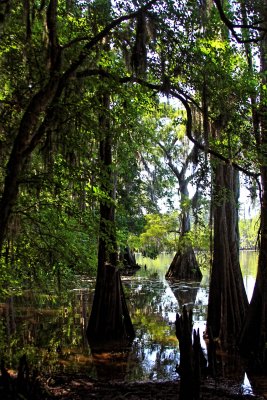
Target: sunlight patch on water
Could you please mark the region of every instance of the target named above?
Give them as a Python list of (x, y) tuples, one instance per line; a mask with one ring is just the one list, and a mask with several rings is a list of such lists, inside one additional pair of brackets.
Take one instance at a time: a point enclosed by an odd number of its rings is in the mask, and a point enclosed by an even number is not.
[(241, 384), (242, 394), (247, 395), (253, 395), (253, 390), (249, 380), (246, 373), (244, 375), (244, 380), (242, 386)]

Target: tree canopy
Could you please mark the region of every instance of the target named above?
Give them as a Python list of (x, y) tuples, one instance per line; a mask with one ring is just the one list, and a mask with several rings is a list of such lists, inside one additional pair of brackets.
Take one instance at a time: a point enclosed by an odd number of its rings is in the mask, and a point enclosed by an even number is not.
[[(156, 200), (170, 189), (173, 178), (163, 170), (156, 141), (165, 149), (176, 141), (176, 132), (168, 145), (166, 117), (170, 118), (179, 129), (186, 123), (185, 133), (206, 153), (214, 153), (254, 175), (259, 172), (255, 135), (251, 135), (251, 112), (250, 101), (260, 82), (255, 60), (252, 70), (247, 67), (247, 41), (253, 41), (253, 54), (257, 49), (256, 41), (262, 30), (254, 24), (254, 15), (248, 6), (248, 27), (244, 34), (253, 36), (247, 40), (235, 34), (236, 24), (229, 4), (224, 11), (218, 2), (193, 5), (189, 2), (156, 1), (144, 2), (102, 1), (82, 2), (68, 1), (12, 3), (8, 1), (2, 5), (1, 35), (1, 169), (2, 189), (1, 212), (1, 239), (6, 260), (16, 259), (23, 263), (35, 264), (41, 249), (43, 254), (39, 263), (56, 265), (61, 262), (69, 264), (68, 258), (93, 268), (95, 258), (88, 259), (87, 250), (90, 245), (94, 248), (98, 236), (89, 233), (97, 230), (97, 203), (105, 194), (101, 192), (99, 179), (98, 144), (101, 139), (101, 130), (98, 126), (98, 117), (101, 110), (101, 93), (107, 92), (111, 97), (110, 117), (112, 126), (113, 166), (117, 181), (117, 195), (116, 200), (118, 227), (123, 241), (127, 241), (127, 232), (141, 233), (144, 222), (144, 212), (156, 211), (158, 207)], [(178, 99), (184, 103), (178, 106), (178, 115), (169, 117), (167, 110), (159, 112), (161, 94)], [(182, 144), (173, 157), (178, 161), (187, 150)], [(155, 127), (161, 119), (166, 133)], [(188, 116), (181, 110), (185, 105), (191, 108)], [(216, 138), (213, 133), (219, 126), (221, 138)], [(61, 250), (68, 245), (69, 255)], [(194, 157), (200, 163), (200, 153)], [(236, 42), (245, 41), (244, 47)], [(202, 174), (200, 181), (208, 178)], [(88, 236), (96, 240), (88, 242)], [(109, 40), (109, 48), (104, 44)]]
[[(231, 218), (232, 235), (228, 242), (234, 241), (238, 255), (237, 213), (237, 172), (245, 175), (253, 197), (258, 196), (261, 204), (259, 282), (253, 303), (262, 305), (259, 326), (267, 321), (263, 294), (265, 289), (267, 211), (266, 132), (266, 5), (264, 1), (186, 1), (182, 0), (118, 1), (101, 0), (89, 1), (61, 0), (18, 2), (8, 0), (0, 3), (0, 155), (0, 224), (1, 290), (8, 294), (10, 284), (25, 287), (35, 284), (51, 284), (52, 278), (60, 289), (63, 279), (75, 273), (95, 274), (101, 253), (99, 243), (105, 243), (105, 261), (116, 260), (117, 253), (130, 243), (145, 243), (149, 235), (151, 254), (179, 245), (169, 231), (181, 232), (192, 242), (193, 232), (189, 233), (189, 216), (195, 220), (194, 231), (198, 231), (200, 222), (209, 234), (214, 216), (214, 233), (222, 217), (218, 210), (226, 207)], [(168, 214), (162, 217), (161, 206), (163, 201), (169, 205)], [(172, 201), (173, 192), (179, 187), (179, 205)], [(214, 259), (219, 260), (217, 251), (222, 244), (213, 244)], [(195, 189), (195, 196), (189, 196), (188, 185)], [(173, 230), (177, 213), (181, 216)], [(204, 241), (207, 246), (207, 235), (203, 235)], [(229, 181), (225, 177), (229, 173)]]

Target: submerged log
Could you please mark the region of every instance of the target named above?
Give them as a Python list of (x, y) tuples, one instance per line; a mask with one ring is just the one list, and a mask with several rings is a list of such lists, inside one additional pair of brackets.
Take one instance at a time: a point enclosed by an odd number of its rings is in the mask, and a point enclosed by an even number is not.
[(129, 358), (131, 353), (131, 348), (130, 346), (127, 348), (121, 349), (117, 351), (113, 349), (110, 351), (105, 351), (104, 353), (100, 350), (96, 351), (92, 350), (92, 359), (95, 370), (97, 375), (97, 379), (105, 382), (112, 381), (116, 380), (125, 381), (127, 375), (129, 362), (130, 362)]

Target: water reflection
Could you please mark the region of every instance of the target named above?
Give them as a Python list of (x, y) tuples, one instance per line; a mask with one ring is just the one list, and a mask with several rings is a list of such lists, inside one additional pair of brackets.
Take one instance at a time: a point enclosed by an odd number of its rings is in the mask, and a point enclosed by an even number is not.
[(169, 285), (177, 300), (178, 306), (180, 310), (179, 312), (181, 312), (183, 306), (185, 305), (188, 309), (193, 308), (195, 304), (198, 291), (200, 287), (200, 282), (175, 282), (169, 281)]
[(179, 355), (173, 322), (177, 306), (176, 300), (165, 279), (154, 271), (147, 268), (145, 272), (141, 271), (140, 275), (134, 277), (129, 281), (124, 281), (124, 286), (128, 294), (129, 308), (136, 332), (136, 338), (133, 344), (132, 351), (132, 358), (136, 363), (136, 367), (128, 371), (127, 380), (134, 380), (138, 379), (145, 380), (177, 378), (175, 367), (179, 360)]
[(244, 379), (242, 384), (241, 386), (241, 390), (244, 395), (253, 395), (253, 392), (252, 387), (246, 373), (244, 375)]
[[(146, 268), (141, 268), (136, 275), (122, 278), (130, 313), (136, 332), (136, 337), (131, 347), (121, 352), (102, 353), (92, 354), (85, 335), (93, 294), (94, 282), (85, 278), (79, 280), (75, 289), (60, 296), (28, 292), (22, 297), (10, 299), (7, 303), (0, 304), (0, 353), (5, 356), (6, 363), (15, 369), (20, 356), (26, 352), (30, 362), (46, 373), (82, 373), (93, 378), (116, 379), (132, 381), (141, 380), (177, 379), (176, 366), (179, 362), (179, 351), (174, 324), (176, 313), (181, 311), (183, 305), (193, 308), (194, 328), (200, 328), (201, 338), (205, 328), (208, 297), (208, 287), (209, 277), (208, 270), (202, 271), (203, 277), (202, 282), (166, 282), (165, 275), (173, 255), (162, 255), (156, 260), (142, 259), (137, 256), (137, 262), (142, 265), (146, 264)], [(243, 258), (243, 270), (247, 293), (251, 292), (254, 284), (256, 269), (252, 257), (256, 253), (252, 253)], [(239, 375), (238, 381), (245, 385)], [(206, 346), (203, 340), (202, 347)]]
[(245, 287), (247, 294), (249, 302), (250, 301), (252, 296), (254, 287), (255, 279), (257, 272), (257, 265), (258, 255), (256, 251), (241, 251), (240, 254), (240, 263), (243, 275)]

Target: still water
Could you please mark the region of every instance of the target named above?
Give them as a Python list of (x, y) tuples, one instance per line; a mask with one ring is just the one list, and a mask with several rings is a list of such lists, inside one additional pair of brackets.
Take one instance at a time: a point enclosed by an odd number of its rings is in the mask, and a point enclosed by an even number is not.
[[(199, 328), (201, 336), (205, 330), (205, 325), (208, 299), (209, 269), (202, 269), (203, 277), (201, 282), (184, 282), (180, 281), (172, 284), (165, 280), (165, 274), (172, 259), (172, 255), (162, 255), (155, 260), (146, 259), (137, 255), (137, 262), (143, 266), (134, 276), (122, 277), (129, 309), (136, 333), (136, 337), (130, 349), (120, 352), (92, 354), (85, 335), (86, 328), (93, 296), (94, 281), (85, 277), (77, 279), (75, 289), (61, 295), (27, 292), (24, 296), (10, 299), (7, 303), (0, 304), (0, 354), (5, 357), (6, 365), (15, 368), (21, 355), (26, 353), (31, 364), (46, 374), (57, 373), (81, 373), (93, 378), (135, 381), (177, 379), (178, 375), (175, 369), (179, 361), (179, 350), (174, 324), (176, 313), (181, 311), (183, 305), (193, 309), (194, 329)], [(241, 252), (241, 263), (246, 289), (250, 299), (252, 292), (256, 274), (257, 262), (257, 252)], [(202, 341), (203, 349), (206, 344)]]

